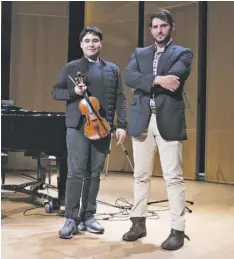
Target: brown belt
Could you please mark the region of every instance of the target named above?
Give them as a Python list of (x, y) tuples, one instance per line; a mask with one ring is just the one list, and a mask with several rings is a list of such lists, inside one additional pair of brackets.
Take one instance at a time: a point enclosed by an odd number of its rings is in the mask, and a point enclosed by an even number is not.
[(151, 113), (156, 114), (156, 108), (151, 108)]

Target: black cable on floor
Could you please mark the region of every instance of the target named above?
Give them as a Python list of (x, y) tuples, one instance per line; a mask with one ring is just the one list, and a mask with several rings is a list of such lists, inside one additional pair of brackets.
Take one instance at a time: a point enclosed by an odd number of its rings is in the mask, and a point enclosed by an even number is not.
[[(115, 212), (101, 213), (96, 213), (94, 217), (98, 220), (120, 221), (124, 221), (129, 219), (130, 212), (133, 205), (125, 199), (120, 197), (121, 198), (116, 199), (115, 204), (110, 203), (97, 200), (97, 203), (110, 207), (118, 209), (120, 211)], [(27, 214), (29, 211), (37, 209), (42, 207), (37, 206), (39, 207), (36, 207), (30, 208), (24, 211), (23, 215), (26, 216), (64, 216), (60, 214), (62, 213), (55, 212), (53, 213), (48, 215), (39, 213), (33, 214)], [(161, 210), (156, 209), (154, 210), (148, 210), (148, 213), (147, 218), (152, 219), (159, 219), (159, 215), (157, 213), (158, 211), (162, 211), (169, 210), (169, 206), (162, 206), (168, 208)]]
[(26, 216), (44, 216), (48, 217), (55, 216), (55, 214), (50, 215), (52, 214), (50, 214), (46, 215), (48, 214), (34, 213), (36, 214), (29, 214), (27, 215), (26, 213), (33, 210), (38, 209), (43, 207), (37, 206), (35, 207), (33, 207), (28, 209), (23, 212), (23, 215)]
[[(118, 212), (102, 213), (96, 213), (95, 216), (98, 220), (110, 220), (121, 221), (128, 220), (129, 218), (130, 212), (133, 205), (124, 198), (120, 198), (122, 197), (116, 199), (115, 204), (110, 203), (97, 200), (97, 203), (110, 207), (115, 208), (119, 210)], [(39, 213), (33, 214), (25, 214), (28, 212), (42, 207), (38, 206), (35, 206), (37, 207), (30, 208), (24, 211), (23, 214), (25, 216), (63, 216), (62, 213), (55, 212), (48, 215)], [(152, 219), (159, 219), (159, 215), (156, 212), (169, 210), (169, 206), (163, 205), (160, 206), (162, 207), (166, 207), (166, 209), (160, 209), (162, 210), (157, 209), (153, 210), (148, 210), (148, 213), (147, 218)], [(44, 183), (42, 184), (46, 187), (44, 188), (50, 188), (55, 190), (59, 189), (55, 186), (51, 185), (51, 184)], [(20, 177), (29, 179), (38, 180), (37, 179), (27, 174), (24, 174)], [(153, 206), (152, 203), (148, 203), (148, 205)], [(12, 170), (11, 172), (15, 173), (17, 173)]]

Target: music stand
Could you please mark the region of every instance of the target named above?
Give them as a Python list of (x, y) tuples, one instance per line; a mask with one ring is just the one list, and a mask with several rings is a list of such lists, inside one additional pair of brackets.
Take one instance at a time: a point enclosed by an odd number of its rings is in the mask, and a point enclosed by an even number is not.
[[(109, 162), (111, 150), (112, 142), (113, 137), (112, 139), (111, 137), (110, 146), (109, 144), (109, 149), (107, 157), (107, 162), (105, 172), (105, 177), (107, 176), (108, 172)], [(125, 155), (126, 155), (128, 161), (134, 173), (134, 169), (128, 154), (128, 152), (125, 148), (123, 144), (121, 144), (121, 146)]]

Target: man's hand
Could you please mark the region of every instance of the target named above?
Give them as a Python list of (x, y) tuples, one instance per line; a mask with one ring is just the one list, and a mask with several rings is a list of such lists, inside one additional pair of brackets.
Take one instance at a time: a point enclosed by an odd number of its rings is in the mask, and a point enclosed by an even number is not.
[(157, 84), (168, 90), (172, 92), (175, 92), (178, 88), (180, 84), (179, 79), (179, 77), (172, 75), (168, 75), (166, 76), (156, 76), (155, 81), (154, 79), (154, 84), (157, 85)]
[(119, 128), (115, 130), (117, 131), (116, 132), (115, 137), (117, 141), (117, 145), (121, 144), (125, 141), (126, 135), (126, 131), (123, 129)]
[(77, 95), (83, 96), (85, 91), (86, 91), (87, 87), (84, 83), (81, 83), (75, 86), (75, 91)]

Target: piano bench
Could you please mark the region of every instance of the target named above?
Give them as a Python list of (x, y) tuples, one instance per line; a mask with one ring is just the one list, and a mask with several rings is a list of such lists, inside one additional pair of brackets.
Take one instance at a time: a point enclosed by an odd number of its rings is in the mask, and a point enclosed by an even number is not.
[(54, 165), (52, 164), (56, 165), (56, 157), (54, 156), (50, 156), (49, 155), (48, 160), (51, 166), (52, 165)]

